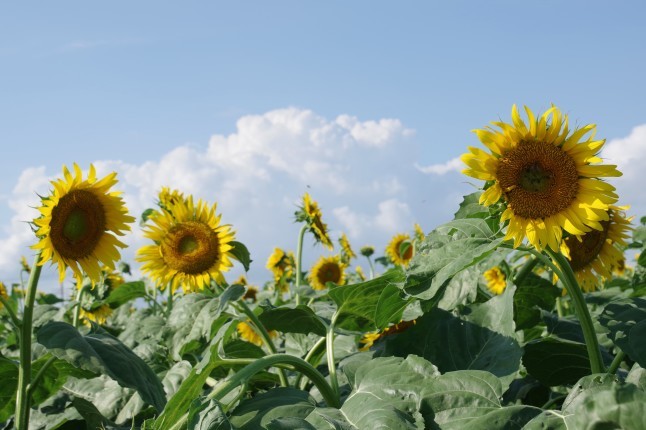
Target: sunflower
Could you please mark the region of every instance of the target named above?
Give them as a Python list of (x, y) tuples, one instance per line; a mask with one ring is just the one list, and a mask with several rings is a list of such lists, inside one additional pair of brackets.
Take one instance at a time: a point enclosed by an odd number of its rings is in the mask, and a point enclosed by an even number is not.
[(166, 212), (153, 218), (151, 223), (144, 232), (144, 236), (152, 240), (155, 244), (145, 246), (139, 249), (136, 259), (143, 263), (142, 269), (163, 289), (169, 283), (173, 294), (180, 285), (186, 293), (206, 288), (212, 279), (222, 280), (222, 273), (231, 267), (233, 233), (228, 225), (220, 225), (220, 216), (216, 214), (216, 204), (209, 206), (200, 199), (195, 205), (191, 195), (183, 202), (178, 202), (173, 208), (172, 214)]
[(270, 256), (266, 264), (266, 268), (270, 270), (273, 274), (275, 283), (278, 290), (283, 293), (289, 291), (289, 284), (293, 278), (295, 270), (295, 258), (293, 252), (286, 252), (279, 248), (274, 248), (273, 252)]
[[(5, 286), (3, 282), (0, 281), (0, 296), (6, 300), (8, 301), (9, 299), (9, 297)], [(2, 301), (0, 301), (0, 308), (1, 310), (4, 306)]]
[[(253, 326), (248, 322), (242, 322), (238, 323), (236, 328), (241, 339), (254, 344), (261, 347), (263, 343), (262, 338), (257, 332)], [(277, 331), (271, 330), (267, 332), (271, 338), (276, 338), (278, 335)]]
[(356, 254), (355, 253), (352, 249), (350, 245), (349, 239), (347, 237), (345, 233), (343, 233), (338, 240), (341, 247), (341, 251), (344, 261), (349, 262), (352, 258), (356, 258)]
[(592, 230), (603, 231), (602, 222), (608, 220), (608, 207), (618, 200), (614, 187), (598, 178), (622, 175), (614, 165), (598, 164), (603, 160), (597, 156), (605, 141), (594, 139), (596, 125), (587, 125), (570, 133), (568, 126), (568, 117), (553, 106), (538, 118), (525, 106), (529, 123), (523, 122), (515, 105), (512, 109), (512, 124), (493, 122), (500, 130), (489, 127), (475, 131), (479, 139), (492, 153), (473, 147), (460, 158), (469, 167), (462, 172), (469, 176), (487, 181), (479, 202), (487, 207), (501, 201), (503, 209), (501, 221), (509, 220), (505, 239), (514, 239), (514, 247), (518, 247), (526, 237), (532, 246), (540, 250), (546, 247), (558, 252), (564, 231), (574, 235), (581, 235)]
[(250, 300), (250, 301), (255, 303), (257, 300), (258, 288), (252, 285), (247, 285), (246, 288), (245, 294), (243, 295), (243, 299), (246, 300)]
[(322, 213), (316, 201), (312, 200), (308, 193), (305, 193), (303, 197), (303, 206), (295, 213), (297, 222), (305, 222), (308, 224), (310, 231), (314, 236), (316, 240), (330, 250), (333, 250), (333, 245), (329, 235), (327, 225), (322, 220)]
[(92, 321), (100, 325), (106, 324), (107, 319), (112, 313), (113, 311), (109, 305), (104, 304), (89, 310), (88, 310), (80, 306), (79, 317), (83, 320), (85, 325), (90, 325), (89, 321)]
[(424, 240), (426, 236), (423, 230), (420, 225), (421, 224), (416, 223), (414, 224), (415, 240), (418, 242), (420, 242)]
[(630, 223), (633, 218), (626, 218), (624, 211), (628, 207), (611, 206), (608, 215), (608, 220), (601, 222), (603, 228), (601, 231), (593, 230), (581, 236), (569, 236), (561, 243), (561, 252), (567, 257), (581, 287), (587, 292), (594, 291), (598, 283), (598, 275), (607, 280), (612, 277), (612, 272), (624, 266), (625, 262), (623, 253), (620, 248), (627, 246), (625, 239), (629, 237), (628, 233), (631, 229)]
[(163, 210), (167, 212), (172, 212), (172, 209), (175, 204), (185, 202), (186, 198), (183, 193), (178, 190), (167, 187), (162, 187), (158, 195), (158, 206)]
[(360, 250), (361, 255), (362, 255), (368, 258), (374, 254), (375, 250), (373, 246), (363, 246)]
[(394, 264), (401, 265), (405, 267), (409, 264), (414, 254), (414, 250), (413, 245), (408, 234), (396, 234), (387, 246), (385, 252), (386, 254)]
[(496, 266), (484, 272), (483, 276), (487, 282), (487, 289), (493, 294), (498, 295), (503, 293), (507, 285), (505, 274)]
[(327, 282), (331, 282), (337, 285), (343, 285), (345, 282), (345, 270), (346, 266), (342, 261), (339, 255), (335, 256), (321, 257), (312, 268), (308, 277), (311, 287), (316, 290), (322, 290), (326, 288)]
[(355, 272), (359, 278), (362, 282), (366, 280), (366, 277), (361, 266), (356, 266), (355, 271)]
[(20, 261), (21, 269), (23, 272), (30, 273), (31, 271), (31, 267), (24, 256), (21, 256)]
[(115, 172), (97, 181), (94, 165), (90, 165), (88, 177), (84, 181), (80, 166), (73, 164), (74, 176), (64, 165), (63, 170), (64, 178), (51, 182), (54, 188), (49, 196), (42, 198), (42, 206), (38, 209), (41, 215), (33, 221), (36, 227), (36, 234), (41, 240), (31, 247), (41, 253), (41, 261), (37, 264), (42, 265), (49, 261), (58, 265), (59, 281), (63, 282), (68, 267), (72, 269), (77, 279), (81, 279), (84, 271), (93, 282), (98, 281), (101, 275), (101, 266), (105, 265), (114, 270), (114, 263), (121, 257), (118, 249), (127, 247), (114, 236), (121, 236), (131, 228), (127, 224), (133, 222), (134, 218), (129, 216), (119, 192), (109, 190), (117, 183)]

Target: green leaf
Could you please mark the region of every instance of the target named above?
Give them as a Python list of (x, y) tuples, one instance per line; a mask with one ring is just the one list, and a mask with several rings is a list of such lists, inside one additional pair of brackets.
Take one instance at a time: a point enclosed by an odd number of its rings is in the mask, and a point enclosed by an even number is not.
[(522, 284), (518, 286), (514, 298), (514, 319), (517, 329), (524, 329), (533, 327), (541, 321), (541, 309), (550, 311), (555, 307), (556, 298), (560, 296), (560, 290), (554, 286), (551, 282), (532, 273), (530, 273), (525, 279)]
[(529, 373), (543, 384), (549, 386), (555, 386), (574, 383), (585, 375), (589, 375), (591, 371), (587, 350), (585, 344), (553, 338), (544, 338), (525, 344), (525, 352), (523, 356), (523, 363)]
[(599, 318), (600, 323), (610, 331), (609, 336), (617, 346), (642, 367), (646, 367), (646, 344), (643, 342), (646, 337), (646, 300), (639, 298), (634, 298), (630, 299), (624, 299), (617, 303), (607, 304)]
[(148, 367), (146, 363), (116, 338), (106, 333), (93, 333), (83, 336), (71, 325), (61, 322), (51, 322), (39, 329), (36, 335), (38, 342), (44, 346), (55, 356), (68, 362), (74, 366), (92, 372), (108, 375), (125, 387), (133, 388), (138, 391), (144, 400), (155, 407), (159, 412), (163, 409), (166, 402), (163, 386), (153, 371)]
[(119, 287), (111, 291), (109, 295), (103, 302), (103, 303), (108, 305), (114, 309), (137, 298), (144, 297), (146, 294), (146, 288), (144, 282), (140, 281), (134, 281), (121, 284)]
[(1, 356), (0, 357), (0, 381), (3, 381), (0, 385), (0, 422), (4, 422), (15, 413), (15, 401), (18, 384), (18, 363)]
[(315, 402), (307, 392), (291, 388), (279, 387), (264, 393), (259, 394), (252, 398), (241, 402), (231, 414), (229, 418), (233, 427), (242, 430), (253, 430), (265, 428), (268, 423), (275, 419), (286, 417), (292, 417), (303, 418), (307, 417), (316, 406)]
[(86, 422), (87, 428), (96, 429), (114, 428), (117, 426), (102, 415), (98, 409), (90, 402), (82, 398), (76, 397), (72, 400), (72, 404)]
[(261, 348), (254, 344), (238, 339), (236, 339), (231, 341), (224, 344), (223, 348), (224, 358), (261, 358), (265, 356), (265, 352)]
[(201, 397), (194, 400), (190, 405), (188, 420), (188, 430), (232, 430), (234, 429), (222, 408), (221, 404), (215, 400)]
[(627, 383), (631, 383), (639, 387), (644, 391), (646, 391), (646, 369), (642, 368), (639, 364), (635, 363), (630, 371), (626, 377), (625, 382)]
[(176, 393), (170, 398), (166, 406), (161, 414), (155, 422), (155, 430), (169, 430), (179, 421), (188, 410), (193, 400), (201, 396), (205, 382), (212, 372), (219, 364), (219, 358), (216, 352), (218, 346), (212, 346), (200, 363), (192, 369), (188, 376), (184, 379)]
[[(339, 315), (337, 322), (337, 327), (353, 330), (362, 329), (384, 328), (389, 322), (398, 322), (408, 301), (402, 298), (400, 289), (395, 285), (404, 282), (404, 272), (398, 268), (389, 270), (377, 278), (358, 284), (334, 287), (329, 290), (328, 295), (338, 306), (337, 314)], [(377, 319), (383, 325), (377, 326)], [(395, 288), (387, 288), (390, 286)]]
[(459, 317), (448, 311), (436, 308), (417, 319), (417, 323), (401, 333), (386, 337), (378, 345), (377, 353), (384, 355), (404, 356), (411, 354), (422, 356), (434, 364), (443, 372), (472, 369), (488, 371), (510, 383), (518, 371), (522, 351), (515, 338), (513, 318), (513, 304), (514, 286), (510, 285), (502, 295), (496, 296), (484, 303), (463, 308)]
[(642, 252), (639, 256), (637, 261), (640, 266), (645, 267), (646, 267), (646, 253)]
[[(472, 420), (463, 426), (459, 424), (454, 427), (455, 429), (466, 430), (479, 430), (483, 429), (492, 430), (500, 430), (525, 429), (525, 425), (542, 412), (541, 408), (523, 405), (515, 405), (492, 411), (485, 415)], [(443, 430), (451, 427), (443, 426)]]
[(423, 300), (437, 299), (435, 297), (450, 279), (458, 273), (483, 259), (496, 249), (502, 241), (496, 232), (492, 231), (485, 220), (476, 218), (454, 220), (439, 227), (428, 235), (421, 243), (407, 271), (407, 277), (405, 289), (407, 293)]
[(482, 194), (482, 191), (478, 191), (467, 195), (463, 197), (463, 201), (460, 203), (458, 211), (454, 215), (454, 219), (475, 218), (486, 218), (489, 214), (488, 208), (479, 204), (479, 199)]
[(316, 430), (318, 429), (304, 419), (300, 418), (292, 417), (287, 418), (281, 418), (275, 419), (269, 422), (266, 427), (267, 430)]
[(251, 260), (249, 251), (246, 246), (242, 243), (237, 241), (232, 241), (228, 243), (234, 247), (230, 251), (234, 258), (240, 262), (244, 266), (245, 271), (249, 271), (250, 263), (254, 260)]
[(218, 312), (223, 312), (227, 306), (230, 301), (236, 301), (244, 295), (246, 290), (244, 286), (237, 284), (228, 286), (219, 297), (220, 304), (219, 302)]
[(285, 333), (300, 333), (305, 334), (314, 333), (320, 336), (326, 336), (326, 324), (308, 306), (300, 305), (293, 308), (283, 307), (266, 310), (258, 317), (267, 330), (276, 330)]

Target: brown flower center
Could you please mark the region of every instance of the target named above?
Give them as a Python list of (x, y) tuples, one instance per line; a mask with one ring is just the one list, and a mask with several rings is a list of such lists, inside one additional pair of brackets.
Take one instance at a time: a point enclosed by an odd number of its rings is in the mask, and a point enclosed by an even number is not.
[(51, 230), (50, 237), (53, 246), (61, 256), (68, 259), (77, 260), (90, 256), (95, 249), (106, 229), (106, 218), (105, 209), (99, 199), (93, 192), (85, 190), (72, 190), (61, 198), (52, 211), (50, 224)]
[(530, 219), (544, 219), (560, 212), (570, 206), (577, 196), (579, 175), (574, 160), (564, 151), (560, 148), (551, 144), (542, 142), (520, 142), (518, 146), (506, 153), (499, 161), (496, 177), (508, 203), (515, 215)]
[(336, 284), (340, 283), (341, 275), (341, 269), (337, 263), (329, 262), (322, 265), (317, 274), (319, 282), (324, 285), (328, 282), (332, 282)]
[(185, 221), (177, 224), (170, 228), (163, 240), (161, 244), (161, 254), (165, 262), (170, 268), (186, 274), (195, 274), (202, 273), (210, 269), (218, 260), (220, 256), (218, 235), (207, 225), (203, 223), (194, 221)]
[(601, 221), (603, 231), (593, 230), (584, 234), (579, 241), (575, 236), (566, 237), (565, 242), (570, 251), (570, 264), (573, 270), (577, 271), (585, 267), (596, 259), (603, 247), (606, 241), (610, 224), (611, 221)]

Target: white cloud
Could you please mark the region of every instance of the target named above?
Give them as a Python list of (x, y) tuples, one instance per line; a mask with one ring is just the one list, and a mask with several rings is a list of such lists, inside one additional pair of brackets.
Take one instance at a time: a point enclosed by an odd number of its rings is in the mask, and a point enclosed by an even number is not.
[(418, 170), (425, 174), (444, 175), (450, 172), (460, 172), (464, 168), (464, 164), (460, 159), (456, 157), (444, 163), (440, 164), (434, 164), (427, 166), (421, 166), (416, 163), (415, 166)]
[(601, 154), (605, 163), (612, 164), (616, 164), (618, 168), (623, 174), (620, 178), (610, 178), (609, 181), (616, 186), (619, 196), (619, 203), (622, 205), (631, 205), (630, 212), (638, 217), (646, 215), (646, 200), (644, 192), (644, 166), (646, 166), (646, 123), (633, 128), (628, 136), (623, 138), (612, 139), (605, 144)]

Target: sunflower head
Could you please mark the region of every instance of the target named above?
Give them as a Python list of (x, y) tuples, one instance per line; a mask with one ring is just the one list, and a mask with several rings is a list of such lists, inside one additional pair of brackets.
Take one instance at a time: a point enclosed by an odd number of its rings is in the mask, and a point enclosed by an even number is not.
[(173, 207), (178, 203), (183, 203), (187, 200), (183, 193), (176, 189), (172, 189), (168, 187), (162, 187), (158, 194), (158, 200), (157, 204), (163, 211), (172, 213)]
[[(3, 282), (0, 281), (0, 296), (6, 300), (9, 300), (9, 296), (8, 295), (7, 290)], [(1, 310), (4, 306), (2, 301), (0, 301), (0, 308)]]
[(620, 176), (615, 166), (599, 164), (603, 161), (597, 155), (605, 141), (595, 139), (596, 125), (588, 125), (570, 132), (567, 117), (554, 106), (538, 117), (526, 106), (528, 121), (524, 122), (514, 104), (512, 111), (512, 123), (498, 122), (491, 123), (498, 129), (488, 127), (474, 131), (488, 151), (473, 147), (460, 158), (468, 166), (462, 173), (485, 181), (485, 191), (480, 198), (480, 203), (487, 206), (501, 202), (501, 222), (509, 220), (505, 239), (513, 239), (515, 248), (526, 238), (538, 250), (548, 247), (558, 252), (564, 231), (574, 235), (581, 235), (592, 230), (603, 230), (601, 222), (608, 220), (607, 209), (618, 200), (614, 187), (598, 178)]
[(312, 200), (309, 194), (305, 193), (302, 200), (303, 201), (302, 205), (295, 214), (297, 222), (306, 222), (309, 227), (310, 232), (314, 235), (315, 239), (328, 249), (333, 251), (333, 245), (329, 235), (327, 225), (322, 220), (322, 213), (316, 201)]
[(87, 309), (83, 307), (80, 307), (79, 312), (79, 316), (83, 321), (85, 325), (89, 326), (91, 325), (90, 321), (94, 322), (100, 325), (104, 325), (106, 322), (108, 317), (112, 314), (113, 311), (108, 304), (104, 304), (98, 306), (91, 309)]
[(401, 321), (398, 323), (384, 329), (380, 331), (372, 332), (364, 334), (360, 342), (363, 345), (360, 347), (360, 351), (366, 351), (370, 349), (377, 341), (384, 338), (384, 337), (400, 333), (405, 331), (412, 326), (416, 324), (416, 320), (411, 320), (409, 321)]
[(257, 295), (259, 291), (258, 288), (252, 285), (247, 285), (246, 288), (245, 294), (243, 295), (243, 299), (246, 300), (250, 300), (250, 301), (255, 303), (257, 300)]
[(611, 206), (608, 212), (608, 220), (601, 222), (603, 230), (592, 230), (580, 236), (569, 236), (561, 243), (561, 252), (567, 257), (581, 287), (587, 292), (596, 290), (599, 283), (599, 278), (608, 279), (612, 278), (612, 273), (625, 265), (623, 250), (627, 245), (626, 240), (629, 236), (632, 218), (626, 218), (625, 213), (626, 207)]
[(345, 233), (343, 233), (338, 240), (341, 247), (341, 256), (345, 263), (349, 262), (352, 258), (356, 258), (356, 255), (350, 245), (349, 239), (347, 237)]
[(31, 271), (31, 267), (28, 263), (25, 257), (26, 256), (21, 256), (20, 261), (21, 269), (23, 272), (30, 273)]
[(487, 283), (486, 285), (488, 290), (493, 294), (498, 295), (502, 294), (506, 288), (507, 284), (505, 275), (498, 266), (497, 266), (485, 271), (483, 275)]
[(112, 269), (120, 256), (118, 248), (127, 247), (114, 236), (121, 236), (131, 228), (127, 225), (135, 220), (129, 216), (119, 192), (109, 190), (117, 183), (114, 172), (97, 181), (94, 165), (90, 165), (88, 177), (84, 179), (80, 167), (74, 163), (72, 174), (64, 165), (63, 170), (63, 178), (51, 182), (54, 188), (48, 196), (43, 197), (39, 208), (40, 216), (33, 221), (40, 241), (31, 247), (41, 253), (40, 265), (50, 262), (58, 266), (60, 283), (64, 280), (67, 267), (71, 268), (77, 279), (81, 279), (84, 271), (93, 282), (98, 281), (101, 275), (101, 266), (105, 265)]
[(374, 254), (375, 250), (373, 246), (363, 246), (360, 250), (361, 255), (362, 255), (368, 258), (372, 256)]
[(355, 271), (358, 277), (362, 282), (366, 280), (366, 277), (364, 272), (361, 266), (356, 266)]
[(144, 231), (144, 235), (155, 243), (140, 248), (137, 255), (137, 260), (143, 263), (142, 269), (162, 288), (169, 284), (173, 293), (180, 285), (186, 293), (207, 288), (212, 280), (222, 281), (222, 273), (228, 271), (232, 264), (233, 255), (231, 242), (235, 239), (230, 226), (220, 224), (220, 216), (216, 214), (216, 204), (209, 206), (200, 199), (195, 205), (191, 195), (183, 202), (178, 202), (173, 208), (172, 214), (167, 212), (152, 218), (152, 222)]
[(414, 225), (415, 241), (420, 242), (424, 240), (426, 236), (420, 224), (416, 223)]
[(394, 264), (406, 267), (410, 262), (414, 254), (414, 249), (413, 244), (408, 234), (397, 234), (390, 241), (386, 248), (385, 253)]
[(311, 287), (316, 290), (321, 290), (325, 289), (328, 282), (331, 282), (337, 285), (344, 285), (346, 276), (345, 272), (346, 266), (342, 261), (340, 256), (336, 255), (337, 256), (321, 257), (312, 268), (308, 276)]
[(295, 258), (293, 252), (286, 252), (279, 248), (275, 248), (268, 260), (266, 266), (273, 274), (275, 284), (278, 290), (283, 293), (289, 291), (289, 284), (293, 279), (295, 271)]

